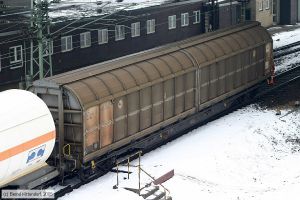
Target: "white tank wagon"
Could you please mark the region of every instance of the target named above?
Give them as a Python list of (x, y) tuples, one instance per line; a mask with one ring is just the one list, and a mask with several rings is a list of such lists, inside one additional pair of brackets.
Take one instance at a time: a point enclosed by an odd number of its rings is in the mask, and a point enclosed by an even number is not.
[(50, 112), (45, 104), (41, 99), (31, 92), (20, 90), (8, 90), (0, 93), (0, 188), (10, 184), (17, 185), (18, 180), (24, 183), (21, 179), (27, 176), (27, 180), (30, 180), (29, 175), (33, 179), (38, 177), (32, 177), (33, 172), (43, 169), (47, 166), (46, 161), (52, 152), (55, 144), (56, 135), (54, 122)]

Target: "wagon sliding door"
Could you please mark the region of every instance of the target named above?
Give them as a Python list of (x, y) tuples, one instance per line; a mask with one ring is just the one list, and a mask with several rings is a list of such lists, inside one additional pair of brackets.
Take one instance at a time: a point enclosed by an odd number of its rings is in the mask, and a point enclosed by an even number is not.
[(128, 135), (132, 135), (138, 132), (139, 131), (140, 119), (140, 111), (139, 109), (140, 105), (140, 101), (139, 92), (135, 92), (128, 95), (128, 128), (127, 126), (128, 131)]
[(127, 100), (125, 96), (115, 99), (114, 108), (114, 142), (116, 142), (126, 137), (127, 135)]
[(140, 130), (143, 130), (151, 126), (152, 120), (152, 108), (151, 101), (152, 103), (151, 96), (152, 92), (151, 87), (147, 87), (149, 88), (142, 89), (140, 92)]
[(166, 120), (174, 116), (174, 79), (171, 79), (164, 82), (164, 115), (164, 120)]
[(164, 101), (163, 94), (163, 83), (158, 83), (152, 86), (152, 108), (153, 106), (152, 113), (152, 125), (154, 125), (162, 121), (163, 121), (163, 99)]
[(177, 115), (183, 112), (184, 112), (185, 106), (185, 90), (184, 79), (184, 75), (182, 75), (175, 78), (175, 110), (175, 114)]
[(111, 101), (103, 103), (100, 106), (100, 146), (101, 148), (106, 146), (112, 143), (113, 141), (113, 105)]
[(87, 110), (84, 115), (85, 127), (85, 150), (87, 154), (99, 149), (100, 145), (99, 140), (99, 125), (98, 127), (99, 121), (99, 107), (97, 106), (95, 106), (88, 109)]
[(187, 73), (185, 76), (185, 88), (186, 92), (185, 97), (185, 110), (188, 110), (194, 107), (195, 103), (195, 71), (194, 71)]

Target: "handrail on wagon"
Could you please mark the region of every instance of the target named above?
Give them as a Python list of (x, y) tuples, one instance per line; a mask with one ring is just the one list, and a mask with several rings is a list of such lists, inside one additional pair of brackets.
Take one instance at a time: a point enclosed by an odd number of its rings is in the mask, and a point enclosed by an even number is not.
[[(142, 151), (138, 151), (138, 152), (132, 154), (127, 157), (118, 159), (116, 162), (117, 181), (117, 183), (115, 187), (117, 188), (119, 185), (119, 166), (123, 166), (127, 167), (128, 180), (130, 177), (130, 167), (137, 167), (138, 169), (138, 177), (139, 181), (138, 192), (139, 196), (141, 196), (141, 190), (145, 188), (146, 186), (145, 187), (141, 187), (141, 172), (142, 172), (152, 179), (152, 182), (150, 182), (160, 186), (164, 189), (165, 195), (165, 199), (170, 195), (170, 191), (163, 185), (162, 186), (162, 182), (160, 182), (152, 176), (141, 167), (141, 159)], [(134, 165), (130, 164), (131, 158), (137, 157), (135, 156), (138, 156), (138, 165)], [(171, 178), (174, 174), (174, 170), (171, 171), (166, 174), (171, 174), (170, 177), (166, 178), (166, 180)], [(121, 164), (124, 163), (126, 164)], [(168, 196), (167, 194), (168, 192)]]

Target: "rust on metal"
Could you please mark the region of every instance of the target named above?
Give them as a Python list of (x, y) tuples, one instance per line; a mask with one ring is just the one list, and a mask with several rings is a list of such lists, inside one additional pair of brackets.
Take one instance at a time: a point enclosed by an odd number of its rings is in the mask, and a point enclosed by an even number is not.
[(110, 101), (102, 104), (101, 103), (100, 110), (100, 139), (101, 147), (103, 147), (109, 145), (113, 142), (113, 105)]
[(86, 145), (84, 145), (88, 148), (88, 152), (93, 151), (99, 149), (99, 139), (100, 141), (99, 132), (99, 126), (98, 128), (99, 120), (99, 106), (95, 106), (90, 108), (85, 112), (84, 117), (85, 124), (86, 140)]
[(159, 185), (167, 181), (173, 177), (174, 175), (174, 169), (170, 171), (158, 178), (153, 181), (153, 182), (155, 185)]

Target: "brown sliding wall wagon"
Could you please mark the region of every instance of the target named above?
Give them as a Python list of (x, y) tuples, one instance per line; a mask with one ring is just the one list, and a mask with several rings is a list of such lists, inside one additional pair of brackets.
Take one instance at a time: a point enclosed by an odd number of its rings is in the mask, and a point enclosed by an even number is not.
[[(250, 22), (245, 24), (191, 38), (186, 40), (128, 56), (62, 74), (34, 82), (31, 90), (44, 100), (50, 109), (54, 117), (57, 129), (57, 148), (52, 158), (60, 163), (60, 168), (64, 171), (78, 170), (103, 157), (124, 147), (132, 145), (143, 138), (149, 137), (154, 133), (162, 130), (167, 133), (189, 128), (200, 122), (229, 108), (242, 92), (248, 91), (260, 82), (267, 79), (272, 74), (272, 40), (267, 31), (256, 22)], [(205, 116), (202, 111), (208, 108), (212, 111)], [(139, 148), (147, 148), (147, 143), (143, 143)], [(159, 137), (163, 140), (169, 135), (167, 135)], [(184, 123), (178, 128), (174, 125)]]

